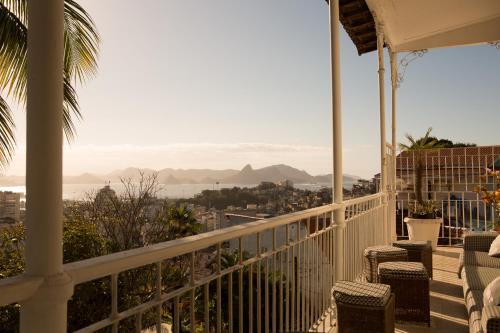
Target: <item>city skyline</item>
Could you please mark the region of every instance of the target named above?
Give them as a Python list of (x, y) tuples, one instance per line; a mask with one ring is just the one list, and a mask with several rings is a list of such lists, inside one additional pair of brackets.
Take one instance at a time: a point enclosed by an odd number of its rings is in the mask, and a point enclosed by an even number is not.
[[(71, 175), (85, 172), (102, 173), (126, 167), (240, 169), (248, 163), (255, 167), (284, 163), (314, 174), (332, 173), (328, 19), (328, 9), (324, 1), (256, 1), (251, 3), (215, 1), (206, 6), (184, 1), (150, 1), (137, 12), (135, 2), (85, 0), (80, 2), (93, 17), (102, 38), (100, 67), (96, 77), (77, 89), (84, 119), (77, 123), (78, 136), (72, 146), (65, 149), (64, 174)], [(398, 95), (398, 142), (407, 131), (417, 136), (433, 125), (435, 136), (482, 145), (495, 144), (500, 102), (496, 89), (500, 84), (500, 52), (490, 45), (431, 51), (410, 64)], [(378, 144), (379, 140), (376, 56), (375, 51), (360, 57), (342, 29), (342, 48), (344, 172), (368, 178), (379, 171)], [(15, 112), (18, 146), (15, 157), (6, 174), (24, 175), (25, 113), (18, 108)], [(385, 112), (391, 112), (389, 102)], [(385, 82), (389, 84), (389, 70)]]

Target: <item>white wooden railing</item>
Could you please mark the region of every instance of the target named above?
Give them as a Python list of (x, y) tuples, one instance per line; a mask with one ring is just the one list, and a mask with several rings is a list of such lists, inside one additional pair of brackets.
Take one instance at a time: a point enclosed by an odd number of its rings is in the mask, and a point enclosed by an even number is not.
[[(456, 245), (462, 242), (464, 232), (471, 230), (490, 230), (494, 223), (495, 213), (492, 207), (488, 207), (474, 190), (477, 186), (486, 187), (492, 189), (495, 185), (494, 177), (484, 177), (486, 168), (497, 170), (500, 157), (500, 146), (496, 146), (455, 148), (449, 148), (425, 152), (423, 156), (425, 169), (423, 176), (423, 186), (422, 190), (425, 198), (435, 201), (437, 207), (442, 214), (443, 218), (439, 236), (439, 244), (444, 245)], [(416, 162), (416, 156), (414, 152), (404, 152), (397, 157), (396, 169), (397, 183), (396, 218), (397, 236), (402, 239), (409, 236), (404, 222), (409, 206), (414, 203), (414, 187), (415, 179), (414, 166)]]
[[(495, 219), (495, 212), (492, 207), (485, 204), (482, 200), (479, 194), (473, 192), (459, 191), (461, 192), (435, 191), (433, 192), (424, 192), (424, 197), (428, 198), (434, 201), (442, 215), (443, 221), (440, 231), (438, 240), (441, 245), (460, 245), (463, 241), (463, 234), (467, 231), (484, 231), (492, 229)], [(407, 191), (400, 191), (397, 195), (397, 204), (396, 219), (397, 234), (399, 238), (408, 238), (408, 233), (404, 220), (408, 213), (408, 207), (415, 203), (414, 193)]]
[[(333, 325), (331, 289), (335, 281), (335, 256), (344, 255), (344, 279), (354, 280), (360, 278), (362, 271), (362, 252), (365, 247), (384, 243), (388, 237), (384, 232), (388, 229), (384, 219), (384, 212), (387, 208), (387, 194), (380, 193), (347, 201), (343, 205), (332, 204), (274, 218), (252, 222), (198, 235), (64, 265), (64, 270), (71, 278), (75, 286), (99, 279), (105, 279), (109, 285), (110, 313), (102, 315), (103, 319), (79, 328), (76, 332), (93, 332), (107, 329), (113, 332), (123, 331), (120, 325), (126, 320), (135, 322), (133, 331), (140, 332), (149, 331), (164, 332), (166, 325), (172, 332), (181, 332), (181, 323), (192, 332), (256, 332), (307, 331), (311, 329), (326, 331)], [(145, 266), (152, 270), (156, 277), (150, 299), (134, 307), (123, 309), (119, 303), (120, 273)], [(24, 276), (0, 280), (0, 305), (19, 303), (33, 296), (42, 281)], [(174, 288), (162, 281), (162, 272), (170, 263), (168, 259), (184, 257), (188, 265), (187, 282)], [(345, 210), (344, 254), (335, 253), (335, 233), (340, 230), (331, 218), (336, 210)], [(214, 268), (205, 274), (199, 273), (200, 257), (213, 256)], [(232, 265), (222, 266), (221, 259), (227, 253), (235, 253), (238, 259)], [(142, 319), (147, 312), (149, 319), (154, 318), (153, 322)]]

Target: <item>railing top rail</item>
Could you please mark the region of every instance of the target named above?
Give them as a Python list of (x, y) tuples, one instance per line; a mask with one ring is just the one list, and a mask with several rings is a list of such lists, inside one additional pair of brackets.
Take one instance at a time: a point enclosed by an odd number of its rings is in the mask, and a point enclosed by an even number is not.
[(67, 264), (64, 265), (64, 270), (71, 275), (75, 284), (81, 283), (106, 276), (182, 255), (188, 254), (220, 243), (241, 237), (251, 235), (305, 219), (334, 211), (342, 206), (338, 204), (332, 204), (323, 206), (268, 219), (251, 222), (218, 230), (161, 243), (145, 247), (120, 252), (98, 257)]
[(36, 291), (42, 283), (44, 279), (37, 277), (32, 277), (25, 275), (21, 275), (12, 277), (0, 280), (0, 306), (23, 301), (31, 297)]
[[(134, 249), (76, 262), (65, 264), (63, 270), (72, 277), (74, 284), (78, 284), (157, 262), (196, 251), (227, 241), (269, 230), (295, 222), (335, 211), (344, 207), (380, 198), (386, 195), (385, 193), (378, 193), (368, 196), (347, 200), (342, 204), (331, 204), (272, 218), (249, 222), (244, 224), (157, 244), (141, 248)], [(31, 297), (42, 282), (42, 279), (25, 275), (0, 280), (0, 305), (8, 304), (22, 301)]]
[(347, 206), (348, 206), (376, 199), (381, 198), (386, 196), (386, 193), (382, 192), (380, 192), (366, 196), (364, 196), (357, 198), (351, 199), (344, 201), (344, 205)]

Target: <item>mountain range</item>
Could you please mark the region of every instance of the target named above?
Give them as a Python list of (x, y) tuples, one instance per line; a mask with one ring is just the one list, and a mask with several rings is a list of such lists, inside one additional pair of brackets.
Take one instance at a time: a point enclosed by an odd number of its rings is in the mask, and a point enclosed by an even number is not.
[[(240, 170), (230, 169), (219, 170), (205, 169), (177, 169), (167, 168), (159, 170), (132, 168), (134, 167), (114, 171), (110, 173), (101, 175), (86, 173), (75, 176), (65, 176), (62, 181), (66, 184), (98, 184), (108, 182), (118, 182), (123, 178), (136, 178), (141, 171), (146, 175), (157, 173), (159, 182), (163, 184), (213, 184), (217, 182), (224, 184), (240, 184), (244, 185), (257, 184), (263, 181), (277, 182), (285, 180), (289, 180), (298, 184), (311, 184), (315, 183), (324, 184), (329, 184), (332, 180), (331, 174), (313, 176), (303, 170), (300, 170), (284, 164), (274, 165), (257, 169), (256, 170), (249, 164)], [(13, 186), (24, 185), (25, 181), (24, 176), (2, 176), (0, 179), (0, 186)], [(344, 175), (344, 182), (355, 182), (360, 177), (349, 175)]]

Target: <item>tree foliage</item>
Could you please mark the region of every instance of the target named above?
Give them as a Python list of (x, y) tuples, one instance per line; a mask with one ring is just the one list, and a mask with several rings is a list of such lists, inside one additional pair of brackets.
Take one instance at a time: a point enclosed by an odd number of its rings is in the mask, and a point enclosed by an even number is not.
[[(83, 202), (75, 202), (65, 206), (63, 230), (63, 243), (64, 263), (77, 261), (149, 245), (195, 234), (199, 231), (199, 224), (188, 209), (168, 206), (163, 200), (155, 199), (158, 188), (157, 175), (146, 176), (142, 174), (139, 180), (126, 179), (122, 180), (125, 191), (120, 195), (116, 195), (111, 191), (102, 191), (91, 195)], [(107, 317), (111, 310), (111, 289), (110, 276), (75, 286), (73, 297), (68, 301), (68, 331), (76, 330)], [(123, 311), (152, 299), (156, 294), (156, 265), (148, 265), (120, 273), (118, 277), (118, 297), (119, 311)], [(24, 273), (24, 252), (25, 234), (22, 225), (0, 231), (0, 278), (15, 276)], [(162, 268), (163, 293), (181, 286), (188, 282), (187, 257), (183, 256), (163, 261)], [(18, 332), (19, 306), (15, 304), (0, 308), (0, 332)], [(134, 331), (134, 322), (124, 321), (120, 325), (120, 331)], [(154, 315), (150, 313), (143, 316), (144, 325), (154, 325)]]

